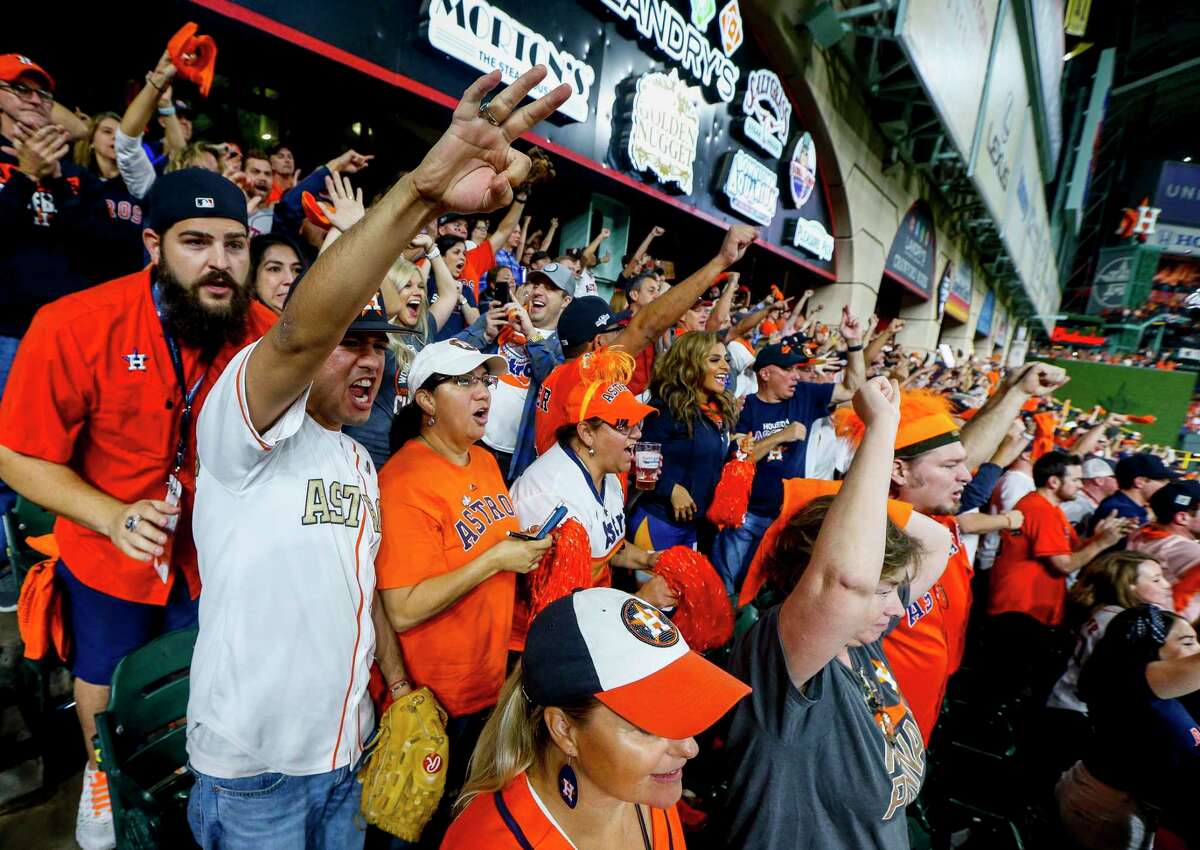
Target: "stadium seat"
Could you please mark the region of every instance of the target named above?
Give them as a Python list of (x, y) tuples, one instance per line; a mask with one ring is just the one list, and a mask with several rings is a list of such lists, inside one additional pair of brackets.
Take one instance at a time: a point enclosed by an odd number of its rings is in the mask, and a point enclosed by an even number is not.
[(186, 804), (193, 780), (186, 768), (186, 712), (189, 690), (188, 674), (198, 630), (186, 629), (165, 634), (124, 658), (114, 671), (108, 708), (96, 717), (99, 764), (107, 773), (112, 803), (118, 850), (148, 850), (160, 847), (194, 847), (186, 818)]
[(14, 584), (13, 591), (19, 593), (25, 574), (38, 561), (43, 560), (45, 556), (26, 545), (26, 538), (49, 534), (53, 529), (55, 515), (44, 508), (18, 495), (13, 508), (2, 517), (6, 541), (7, 556), (12, 568), (10, 576)]

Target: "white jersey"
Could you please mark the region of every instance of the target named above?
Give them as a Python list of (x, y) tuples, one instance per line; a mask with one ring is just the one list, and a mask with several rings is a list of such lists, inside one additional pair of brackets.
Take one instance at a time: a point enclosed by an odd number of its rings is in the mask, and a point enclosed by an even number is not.
[[(500, 375), (496, 386), (491, 392), (491, 404), (483, 438), (483, 442), (492, 448), (510, 454), (515, 451), (520, 424), (524, 413), (528, 391), (531, 385), (532, 365), (526, 344), (509, 342), (499, 348), (497, 353), (505, 358), (508, 368), (505, 374)], [(551, 339), (556, 336), (556, 332), (535, 329), (537, 341)]]
[(613, 555), (625, 539), (624, 492), (619, 475), (609, 474), (604, 477), (600, 493), (596, 491), (590, 474), (573, 452), (556, 443), (531, 464), (512, 486), (511, 495), (521, 526), (526, 527), (542, 523), (560, 503), (567, 507), (569, 516), (579, 521), (587, 531), (593, 561), (606, 560)]
[(380, 542), (379, 492), (375, 470), (366, 450), (350, 436), (323, 428), (306, 413), (307, 390), (263, 435), (254, 430), (244, 402), (246, 362), (256, 343), (238, 353), (216, 383), (197, 422), (199, 468), (193, 523), (203, 589), (199, 604), (200, 631), (191, 668), (187, 748), (190, 761), (199, 772), (228, 779), (268, 771), (300, 776), (321, 773), (357, 763), (374, 722), (367, 687), (375, 640), (370, 613), (375, 584), (374, 558)]

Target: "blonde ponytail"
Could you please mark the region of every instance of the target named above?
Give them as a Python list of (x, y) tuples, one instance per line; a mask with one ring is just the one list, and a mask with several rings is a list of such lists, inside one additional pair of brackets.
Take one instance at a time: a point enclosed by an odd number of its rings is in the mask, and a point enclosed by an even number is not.
[[(544, 757), (554, 744), (544, 720), (545, 707), (531, 704), (524, 693), (522, 662), (518, 661), (501, 689), (498, 701), (482, 731), (468, 765), (467, 777), (454, 808), (454, 815), (458, 815), (479, 795), (499, 792), (518, 776)], [(572, 706), (558, 706), (574, 723), (583, 723), (599, 703), (593, 696)]]

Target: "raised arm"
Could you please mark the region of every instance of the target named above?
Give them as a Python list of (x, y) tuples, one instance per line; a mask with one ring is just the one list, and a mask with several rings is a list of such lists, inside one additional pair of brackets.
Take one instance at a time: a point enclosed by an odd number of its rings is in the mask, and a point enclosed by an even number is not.
[(870, 340), (864, 352), (864, 359), (866, 363), (872, 363), (882, 350), (899, 331), (903, 326), (903, 320), (897, 318), (892, 321), (887, 328)]
[(634, 315), (630, 323), (613, 342), (614, 346), (620, 346), (628, 353), (635, 356), (675, 324), (678, 320), (715, 281), (718, 275), (740, 259), (758, 234), (754, 227), (735, 223), (727, 232), (720, 251), (715, 257), (678, 285), (672, 287)]
[(727, 272), (724, 287), (718, 300), (709, 314), (705, 328), (707, 332), (714, 333), (718, 332), (724, 323), (731, 320), (731, 307), (734, 294), (737, 289), (738, 281), (740, 276), (738, 272)]
[(543, 237), (541, 241), (541, 249), (554, 257), (554, 255), (551, 251), (551, 245), (559, 226), (559, 219), (556, 217), (551, 217), (548, 229)]
[(1030, 397), (1046, 395), (1066, 383), (1070, 379), (1062, 368), (1041, 363), (1032, 363), (1014, 373), (1012, 377), (979, 411), (962, 430), (962, 442), (967, 451), (966, 465), (970, 468), (974, 468), (991, 457), (1024, 404)]
[(662, 227), (653, 226), (638, 247), (624, 268), (623, 273), (625, 277), (631, 278), (640, 270), (640, 266), (653, 240), (666, 232)]
[(1108, 428), (1124, 425), (1128, 420), (1126, 416), (1114, 413), (1110, 413), (1084, 434), (1071, 449), (1072, 453), (1082, 457), (1091, 453)]
[(125, 111), (120, 124), (121, 131), (131, 137), (140, 137), (156, 111), (159, 99), (170, 87), (171, 82), (177, 71), (169, 57), (168, 52), (164, 51), (154, 70), (146, 75), (146, 82)]
[(861, 626), (877, 589), (882, 569), (887, 517), (887, 502), (895, 436), (899, 420), (899, 391), (895, 383), (878, 377), (862, 386), (853, 398), (854, 408), (867, 427), (839, 494), (834, 498), (815, 542), (809, 563), (779, 612), (779, 631), (792, 681), (800, 688), (838, 654)]
[(255, 430), (266, 431), (309, 384), (329, 353), (340, 343), (348, 327), (370, 298), (397, 257), (426, 222), (447, 209), (465, 212), (487, 211), (512, 201), (513, 188), (523, 180), (531, 165), (527, 156), (511, 147), (511, 142), (551, 113), (567, 99), (569, 86), (561, 85), (533, 103), (517, 109), (522, 99), (547, 73), (544, 66), (536, 66), (491, 99), (488, 109), (498, 123), (494, 126), (481, 114), (482, 99), (500, 82), (499, 70), (479, 78), (468, 88), (454, 112), (451, 125), (416, 168), (399, 180), (369, 212), (314, 263), (280, 318), (254, 350), (246, 368), (247, 405)]
[(842, 382), (834, 388), (832, 400), (835, 404), (849, 400), (865, 380), (866, 370), (862, 342), (863, 329), (860, 321), (849, 309), (848, 305), (843, 307), (842, 318), (839, 332), (848, 345), (846, 366)]
[(581, 258), (584, 262), (585, 267), (589, 267), (594, 264), (597, 257), (597, 252), (601, 243), (611, 235), (610, 229), (603, 226), (597, 235), (584, 249), (581, 253)]
[(1057, 572), (1067, 575), (1088, 564), (1095, 558), (1117, 544), (1128, 534), (1137, 529), (1137, 523), (1133, 518), (1110, 515), (1099, 521), (1092, 537), (1088, 539), (1080, 549), (1068, 555), (1051, 556), (1045, 559)]
[[(497, 253), (505, 247), (512, 231), (518, 224), (528, 198), (525, 193), (514, 197), (513, 202), (508, 209), (499, 224), (489, 236), (487, 240), (493, 249), (493, 253)], [(521, 254), (517, 253), (517, 261), (519, 262)]]

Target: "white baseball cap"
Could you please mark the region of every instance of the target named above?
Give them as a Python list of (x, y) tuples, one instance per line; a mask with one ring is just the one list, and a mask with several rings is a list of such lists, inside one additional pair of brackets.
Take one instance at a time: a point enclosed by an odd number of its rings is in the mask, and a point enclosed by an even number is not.
[(671, 739), (686, 739), (711, 726), (752, 689), (691, 649), (667, 616), (642, 599), (612, 588), (597, 587), (574, 592), (549, 604), (533, 621), (529, 629), (522, 661), (524, 692), (533, 703), (543, 706), (572, 706), (592, 696), (627, 721), (652, 734)]
[(431, 376), (437, 374), (451, 376), (465, 375), (481, 365), (486, 365), (490, 373), (494, 375), (507, 373), (507, 364), (505, 358), (495, 354), (488, 354), (481, 352), (460, 339), (452, 338), (427, 345), (416, 356), (411, 365), (407, 381), (410, 399), (420, 389)]
[(1114, 467), (1107, 460), (1096, 457), (1086, 459), (1082, 465), (1081, 476), (1082, 479), (1094, 479), (1115, 476)]

